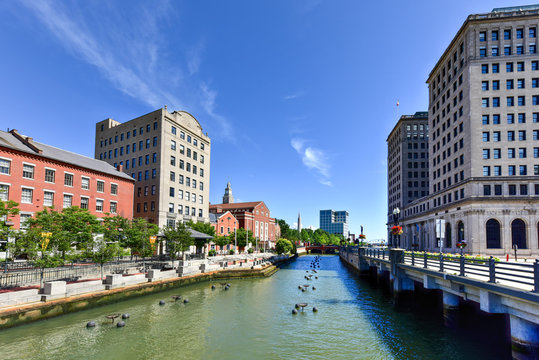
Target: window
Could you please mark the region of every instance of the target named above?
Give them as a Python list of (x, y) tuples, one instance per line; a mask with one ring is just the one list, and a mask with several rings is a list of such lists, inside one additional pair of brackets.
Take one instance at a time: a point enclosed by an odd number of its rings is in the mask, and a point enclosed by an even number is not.
[(27, 188), (22, 188), (21, 197), (21, 203), (28, 204), (32, 204), (33, 198), (33, 189)]
[(489, 82), (487, 81), (482, 81), (482, 91), (488, 91), (489, 89)]
[(525, 96), (518, 96), (518, 99), (517, 100), (518, 106), (525, 106)]
[(479, 33), (479, 41), (481, 42), (485, 42), (486, 40), (486, 31), (483, 31)]
[(204, 155), (200, 155), (200, 161), (203, 165), (204, 163)]
[(174, 203), (169, 203), (168, 212), (170, 213), (174, 213)]
[[(204, 186), (203, 182), (199, 182), (199, 190), (204, 190)], [(538, 158), (539, 156), (539, 148), (535, 148), (538, 149)]]
[(147, 155), (145, 155), (145, 165), (149, 165), (150, 163), (150, 158), (149, 154)]
[(181, 200), (183, 200), (183, 190), (178, 190), (178, 198)]
[(22, 177), (28, 179), (34, 179), (34, 171), (35, 167), (34, 165), (24, 164), (23, 165), (23, 170)]
[(520, 184), (520, 195), (527, 195), (528, 193), (528, 185), (526, 184)]
[(201, 195), (199, 195), (199, 204), (203, 204), (203, 196)]
[(175, 189), (172, 187), (170, 187), (169, 190), (169, 195), (170, 197), (174, 197), (175, 195)]
[(493, 107), (499, 107), (500, 105), (500, 98), (498, 97), (494, 97), (493, 100)]
[(521, 89), (525, 88), (525, 79), (518, 79), (517, 82), (517, 88)]
[(144, 180), (148, 180), (149, 178), (149, 170), (145, 170), (144, 173)]
[(519, 39), (523, 39), (523, 35), (524, 29), (516, 29), (516, 38)]
[(175, 135), (176, 135), (177, 131), (176, 127), (172, 126), (171, 129), (171, 133)]
[(175, 173), (174, 171), (170, 171), (170, 181), (175, 182)]
[(489, 159), (490, 157), (490, 150), (488, 149), (483, 149), (483, 159)]
[(81, 197), (81, 206), (80, 204), (81, 209), (89, 209), (89, 198), (85, 197)]
[(509, 195), (516, 195), (516, 185), (512, 184), (510, 184), (509, 183), (508, 188)]
[(154, 185), (152, 185), (151, 190), (151, 195), (155, 195), (156, 193), (156, 186)]
[(511, 31), (510, 29), (506, 29), (503, 34), (504, 36), (504, 40), (510, 40), (511, 38)]
[(514, 141), (515, 137), (514, 131), (508, 131), (507, 134), (507, 140), (510, 141)]
[(5, 201), (7, 201), (9, 198), (9, 187), (8, 185), (0, 184), (0, 200)]
[(485, 108), (489, 107), (489, 98), (482, 98), (482, 107)]
[(103, 212), (103, 200), (101, 199), (96, 199), (96, 212)]
[(97, 183), (97, 192), (104, 192), (104, 181), (102, 181), (98, 180)]
[(51, 169), (45, 169), (45, 182), (54, 183), (55, 181), (55, 170)]
[(486, 74), (490, 71), (488, 71), (489, 69), (488, 64), (483, 64), (481, 65), (482, 73), (484, 74)]
[(185, 134), (182, 130), (180, 133), (180, 138), (184, 140), (185, 140)]
[(189, 135), (187, 135), (187, 142), (190, 143), (191, 143), (191, 136)]
[(524, 54), (524, 50), (523, 45), (517, 45), (516, 48), (516, 54), (520, 55)]
[(204, 177), (204, 169), (201, 168), (200, 171), (200, 176), (203, 177)]
[(183, 175), (179, 175), (179, 184), (184, 184), (184, 177)]
[(529, 53), (532, 54), (536, 54), (537, 52), (536, 45), (534, 44), (530, 44), (529, 47)]
[(526, 118), (525, 113), (519, 113), (518, 116), (518, 123), (524, 123), (526, 122)]
[(511, 62), (507, 62), (506, 65), (506, 72), (513, 72), (513, 63)]
[(490, 133), (488, 132), (483, 132), (482, 135), (483, 142), (487, 142), (490, 141)]
[(72, 200), (73, 196), (69, 194), (64, 194), (63, 203), (63, 208), (68, 208), (72, 206)]
[(527, 166), (525, 165), (520, 165), (519, 168), (519, 174), (522, 175), (527, 175)]
[(499, 51), (498, 47), (492, 47), (491, 52), (492, 56), (499, 56)]
[(73, 185), (73, 174), (67, 173), (65, 173), (64, 176), (64, 185), (67, 186), (72, 187)]
[(536, 28), (534, 27), (530, 27), (529, 30), (529, 38), (535, 38), (536, 36)]
[(495, 30), (491, 32), (492, 40), (493, 41), (497, 41), (499, 38), (499, 34), (497, 30)]
[(54, 192), (48, 191), (44, 191), (43, 204), (43, 206), (50, 207), (52, 207), (54, 204)]
[(184, 154), (185, 153), (185, 149), (184, 145), (180, 145), (180, 154)]
[(118, 185), (113, 183), (111, 185), (111, 194), (113, 195), (117, 195), (118, 193)]
[(514, 81), (511, 79), (507, 80), (506, 81), (506, 89), (509, 90), (514, 89)]
[(486, 47), (480, 47), (479, 51), (480, 55), (480, 57), (486, 57)]
[(502, 186), (500, 185), (494, 185), (494, 194), (500, 196), (498, 195), (502, 195)]
[(509, 176), (513, 176), (516, 175), (516, 169), (515, 165), (508, 165), (508, 174)]
[(117, 211), (117, 202), (115, 202), (111, 201), (110, 204), (110, 213), (115, 214)]
[(497, 148), (495, 149), (493, 149), (493, 158), (496, 159), (500, 159), (501, 157), (501, 149)]
[(170, 161), (170, 165), (175, 166), (176, 162), (176, 160), (175, 156), (171, 156)]
[(491, 186), (489, 185), (483, 185), (483, 194), (484, 196), (488, 196), (491, 195)]
[(500, 85), (499, 80), (493, 80), (492, 83), (492, 90), (498, 90), (500, 89), (499, 85), (499, 83)]
[(6, 159), (0, 159), (0, 174), (4, 174), (9, 175), (10, 173), (10, 169), (11, 161)]
[(532, 60), (531, 65), (533, 71), (539, 70), (539, 61), (535, 60), (537, 61), (533, 61)]
[(152, 179), (155, 179), (156, 177), (156, 169), (154, 169), (156, 168), (152, 169)]
[(483, 176), (490, 176), (490, 166), (483, 166)]
[(90, 179), (85, 177), (82, 177), (81, 180), (81, 188), (85, 190), (89, 190), (90, 188)]
[(525, 141), (526, 139), (526, 131), (524, 130), (522, 130), (518, 132), (519, 137), (519, 141)]
[(507, 106), (510, 107), (514, 106), (514, 97), (510, 96), (511, 97), (507, 97)]
[(171, 140), (171, 150), (176, 150), (176, 142), (173, 140)]
[(535, 105), (539, 105), (539, 96), (537, 95), (533, 95), (532, 98), (532, 104)]
[(512, 54), (511, 46), (510, 45), (506, 45), (505, 47), (504, 45), (504, 55), (508, 56)]
[(499, 73), (499, 64), (497, 63), (493, 64), (492, 65), (492, 72), (495, 73)]
[(494, 166), (494, 176), (501, 176), (501, 166)]
[(185, 167), (185, 165), (184, 160), (180, 160), (179, 163), (179, 167), (180, 169), (184, 169)]
[(518, 72), (522, 72), (526, 70), (525, 69), (524, 62), (518, 62), (517, 65), (517, 70)]
[[(489, 115), (482, 115), (482, 124), (484, 125), (488, 125), (489, 123)], [(456, 127), (455, 129), (455, 134), (456, 132)]]
[(507, 114), (507, 123), (510, 124), (514, 124), (514, 114)]
[(499, 114), (495, 114), (492, 116), (493, 122), (493, 124), (498, 125), (496, 124), (500, 124), (500, 116)]
[(515, 158), (515, 149), (513, 148), (508, 148), (508, 158)]
[(526, 148), (519, 148), (519, 158), (526, 158)]

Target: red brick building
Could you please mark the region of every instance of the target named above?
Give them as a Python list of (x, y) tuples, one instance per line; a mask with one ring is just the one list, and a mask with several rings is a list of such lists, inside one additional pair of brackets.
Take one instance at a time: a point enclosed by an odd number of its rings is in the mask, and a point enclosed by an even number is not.
[(219, 204), (210, 204), (209, 211), (214, 214), (222, 214), (228, 211), (235, 216), (239, 224), (239, 227), (252, 231), (255, 238), (259, 241), (260, 247), (273, 248), (277, 239), (277, 230), (278, 226), (275, 222), (275, 218), (271, 218), (269, 210), (263, 201), (258, 201), (254, 202), (235, 203)]
[(13, 200), (19, 203), (20, 214), (9, 219), (14, 223), (14, 228), (19, 229), (22, 221), (47, 207), (53, 207), (58, 210), (66, 207), (75, 206), (89, 209), (91, 213), (101, 217), (106, 213), (117, 214), (129, 219), (133, 218), (134, 180), (129, 176), (103, 161), (97, 160), (37, 142), (31, 138), (21, 135), (15, 129), (8, 132), (0, 131), (0, 200)]
[(239, 223), (234, 215), (230, 211), (226, 211), (220, 214), (214, 213), (210, 213), (210, 221), (211, 225), (215, 228), (216, 232), (216, 236), (227, 236), (232, 233), (239, 228)]

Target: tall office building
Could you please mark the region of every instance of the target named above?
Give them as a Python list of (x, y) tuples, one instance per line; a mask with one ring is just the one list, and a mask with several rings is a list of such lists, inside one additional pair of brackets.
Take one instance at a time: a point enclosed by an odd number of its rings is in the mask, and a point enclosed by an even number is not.
[(348, 239), (349, 232), (349, 228), (348, 221), (349, 213), (346, 211), (320, 210), (320, 228), (325, 231), (331, 234), (343, 235), (344, 239)]
[(430, 173), (429, 177), (430, 195), (406, 205), (401, 215), (404, 231), (402, 244), (409, 247), (415, 244), (422, 249), (433, 250), (439, 248), (438, 237), (443, 237), (442, 247), (444, 251), (457, 251), (456, 242), (466, 240), (468, 244), (467, 251), (502, 256), (516, 245), (521, 255), (538, 255), (539, 210), (539, 57), (537, 53), (539, 18), (539, 5), (511, 8), (498, 8), (489, 13), (469, 16), (430, 73), (427, 81), (429, 88), (429, 147)]
[(190, 114), (184, 111), (168, 112), (166, 107), (123, 123), (109, 118), (96, 124), (95, 157), (121, 168), (135, 180), (134, 209), (134, 216), (145, 218), (161, 227), (174, 225), (178, 221), (209, 221), (209, 191), (211, 142), (209, 137), (203, 133), (200, 123)]
[(429, 184), (428, 137), (428, 112), (417, 112), (413, 115), (402, 115), (387, 138), (388, 154), (387, 162), (388, 166), (388, 225), (393, 222), (392, 214), (394, 209), (401, 208), (414, 200), (428, 195)]

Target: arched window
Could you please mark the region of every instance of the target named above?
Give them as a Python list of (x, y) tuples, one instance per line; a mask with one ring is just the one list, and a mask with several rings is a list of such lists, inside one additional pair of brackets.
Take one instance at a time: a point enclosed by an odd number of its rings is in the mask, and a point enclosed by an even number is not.
[(493, 219), (489, 219), (486, 224), (486, 242), (487, 248), (501, 248), (500, 233), (500, 224), (497, 220)]
[(520, 249), (526, 249), (527, 247), (526, 234), (526, 227), (524, 221), (520, 219), (514, 219), (511, 225), (512, 245), (512, 246), (517, 245), (519, 250)]
[(457, 238), (458, 242), (463, 242), (461, 241), (465, 239), (464, 225), (462, 221), (459, 221), (457, 225)]
[(446, 223), (445, 232), (445, 247), (447, 248), (451, 248), (452, 246), (452, 238), (451, 225), (450, 223)]

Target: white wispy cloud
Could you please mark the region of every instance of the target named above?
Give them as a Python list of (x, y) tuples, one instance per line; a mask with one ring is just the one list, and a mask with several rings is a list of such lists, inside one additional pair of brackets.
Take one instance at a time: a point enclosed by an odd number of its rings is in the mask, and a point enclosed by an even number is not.
[(283, 99), (286, 100), (291, 100), (295, 99), (304, 95), (304, 92), (302, 91), (297, 91), (299, 92), (292, 93), (284, 96)]
[[(179, 109), (195, 112), (201, 103), (202, 110), (223, 129), (220, 133), (231, 134), (232, 127), (225, 117), (215, 112), (216, 96), (217, 92), (204, 85), (203, 91), (198, 91), (200, 80), (191, 77), (199, 71), (203, 49), (203, 43), (186, 52), (186, 64), (167, 62), (168, 54), (161, 27), (169, 23), (171, 9), (168, 2), (146, 3), (126, 8), (124, 13), (119, 14), (113, 3), (98, 3), (99, 7), (92, 8), (88, 3), (67, 7), (65, 3), (46, 0), (20, 0), (21, 4), (42, 23), (66, 50), (75, 57), (96, 67), (111, 84), (120, 91), (154, 108), (160, 108), (166, 104), (173, 109)], [(190, 94), (197, 94), (202, 98), (197, 98)], [(179, 93), (188, 95), (178, 96)]]
[(307, 141), (303, 139), (297, 138), (293, 138), (291, 141), (291, 145), (300, 156), (302, 161), (304, 165), (310, 169), (317, 171), (319, 178), (319, 182), (324, 185), (328, 186), (332, 186), (330, 178), (330, 167), (327, 154), (323, 150), (307, 145)]

